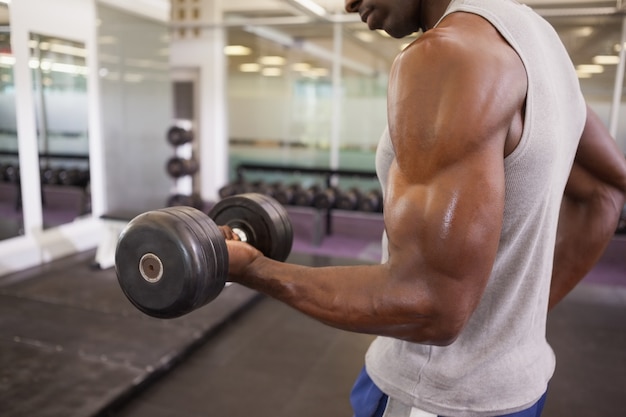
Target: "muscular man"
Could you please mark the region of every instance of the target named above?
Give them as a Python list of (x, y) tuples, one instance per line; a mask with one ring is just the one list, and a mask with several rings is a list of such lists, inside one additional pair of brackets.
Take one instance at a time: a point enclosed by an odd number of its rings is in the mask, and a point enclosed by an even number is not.
[(398, 56), (392, 68), (388, 91), (388, 126), (377, 150), (377, 170), (384, 192), (384, 258), (381, 265), (316, 268), (273, 262), (245, 243), (229, 240), (230, 279), (278, 299), (335, 328), (378, 335), (366, 355), (366, 367), (356, 385), (355, 415), (365, 417), (386, 409), (385, 416), (538, 416), (555, 366), (554, 355), (545, 338), (546, 315), (593, 267), (613, 235), (626, 194), (626, 160), (596, 115), (585, 104), (573, 66), (553, 29), (529, 8), (511, 0), (346, 0), (346, 10), (359, 14), (371, 29), (382, 29), (398, 39), (421, 29), (424, 33)]

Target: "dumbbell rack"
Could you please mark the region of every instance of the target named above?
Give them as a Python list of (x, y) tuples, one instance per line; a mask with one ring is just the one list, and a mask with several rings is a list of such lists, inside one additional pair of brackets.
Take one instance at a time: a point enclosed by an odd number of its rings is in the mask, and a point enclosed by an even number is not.
[[(314, 168), (297, 166), (277, 165), (268, 165), (247, 163), (239, 164), (236, 170), (237, 181), (241, 182), (245, 181), (246, 172), (257, 171), (288, 173), (300, 175), (305, 175), (320, 176), (324, 178), (324, 182), (327, 188), (331, 188), (339, 177), (361, 178), (372, 179), (376, 179), (376, 173), (372, 171), (354, 170), (336, 169)], [(324, 209), (318, 209), (325, 218), (325, 234), (330, 236), (333, 232), (332, 216), (334, 207), (329, 207)]]
[[(90, 212), (89, 178), (89, 155), (67, 153), (39, 153), (39, 159), (41, 163), (41, 189), (42, 207), (46, 205), (45, 194), (58, 195), (60, 199), (66, 198), (68, 191), (80, 200), (79, 214), (82, 215)], [(9, 184), (16, 190), (15, 197), (15, 210), (21, 210), (22, 204), (19, 171), (19, 163), (15, 162), (4, 166), (0, 173), (0, 181)], [(13, 157), (17, 162), (18, 151), (0, 151), (0, 156)], [(4, 170), (10, 167), (14, 169), (12, 175), (6, 176)], [(83, 165), (87, 163), (87, 168), (77, 168), (76, 164)], [(77, 163), (67, 163), (67, 161), (76, 161)], [(50, 160), (58, 162), (50, 164)], [(65, 163), (57, 161), (66, 161)]]
[(173, 156), (167, 161), (166, 170), (173, 180), (173, 184), (170, 190), (170, 196), (167, 203), (168, 206), (179, 205), (188, 205), (201, 209), (202, 201), (194, 191), (194, 176), (199, 169), (199, 165), (193, 154), (193, 133), (191, 123), (184, 123), (184, 125), (177, 124), (169, 128), (166, 137), (168, 142), (173, 148)]

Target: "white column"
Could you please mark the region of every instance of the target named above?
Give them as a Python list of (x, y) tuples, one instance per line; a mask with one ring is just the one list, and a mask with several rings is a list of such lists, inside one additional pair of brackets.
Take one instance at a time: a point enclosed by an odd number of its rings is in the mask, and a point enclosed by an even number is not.
[[(227, 106), (226, 91), (227, 77), (226, 68), (227, 62), (224, 52), (226, 34), (224, 28), (218, 27), (205, 30), (206, 48), (205, 57), (200, 74), (200, 140), (200, 191), (204, 200), (217, 201), (219, 188), (226, 184), (228, 180), (228, 149)], [(222, 23), (222, 0), (210, 0), (211, 6), (209, 19), (214, 23)]]
[(330, 160), (330, 168), (335, 169), (339, 168), (339, 159), (340, 137), (341, 119), (342, 77), (342, 54), (343, 38), (342, 23), (333, 23), (333, 46), (332, 77), (332, 106)]
[(609, 130), (613, 138), (617, 138), (617, 132), (619, 121), (619, 116), (621, 105), (621, 101), (625, 68), (626, 50), (626, 17), (623, 17), (619, 56), (619, 63), (616, 70), (616, 74), (612, 105), (611, 110), (609, 126)]
[(43, 230), (43, 219), (41, 201), (41, 192), (38, 145), (37, 140), (37, 128), (32, 76), (29, 64), (30, 57), (29, 40), (30, 33), (28, 15), (28, 5), (23, 2), (15, 2), (10, 6), (11, 20), (11, 32), (12, 51), (15, 58), (14, 72), (16, 107), (16, 123), (17, 127), (23, 216), (25, 234), (30, 235)]
[(88, 71), (87, 77), (88, 111), (89, 156), (91, 205), (91, 213), (97, 219), (108, 210), (108, 205), (106, 194), (105, 154), (101, 110), (102, 95), (100, 89), (100, 81), (98, 59), (98, 40), (96, 0), (90, 0), (91, 5), (88, 9), (86, 20), (93, 23), (87, 31), (85, 42), (88, 53), (86, 60)]

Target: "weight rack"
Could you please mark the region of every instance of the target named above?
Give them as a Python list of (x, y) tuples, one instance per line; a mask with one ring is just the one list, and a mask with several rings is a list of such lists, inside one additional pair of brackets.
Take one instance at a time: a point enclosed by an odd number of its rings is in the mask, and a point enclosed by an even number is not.
[[(316, 168), (287, 165), (271, 165), (243, 163), (237, 166), (236, 173), (237, 181), (241, 182), (245, 180), (245, 173), (251, 171), (280, 172), (289, 173), (293, 175), (310, 175), (323, 177), (327, 188), (332, 187), (339, 177), (344, 177), (374, 179), (378, 177), (374, 171), (340, 169)], [(331, 207), (325, 209), (318, 209), (325, 218), (325, 231), (326, 235), (332, 235), (333, 228), (332, 225), (332, 213), (335, 208)]]

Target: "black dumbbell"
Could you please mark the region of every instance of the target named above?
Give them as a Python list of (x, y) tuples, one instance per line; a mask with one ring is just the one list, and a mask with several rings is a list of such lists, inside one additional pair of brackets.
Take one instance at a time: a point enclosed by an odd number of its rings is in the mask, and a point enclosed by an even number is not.
[(55, 185), (59, 183), (59, 169), (48, 167), (41, 169), (41, 180), (43, 184), (50, 185)]
[(252, 185), (244, 180), (238, 180), (227, 184), (219, 189), (218, 193), (221, 199), (222, 199), (240, 194), (248, 193), (252, 192)]
[(359, 211), (372, 212), (381, 212), (383, 209), (383, 199), (381, 191), (377, 189), (373, 189), (363, 195), (358, 207)]
[(301, 189), (301, 185), (297, 183), (293, 184), (289, 186), (285, 186), (281, 181), (272, 184), (271, 189), (271, 196), (281, 204), (284, 205), (289, 205), (293, 204), (294, 195), (297, 191)]
[(75, 168), (64, 168), (58, 171), (58, 179), (60, 184), (66, 186), (74, 186), (79, 182), (80, 174), (79, 170)]
[(313, 204), (315, 196), (316, 195), (321, 192), (322, 188), (318, 185), (314, 185), (308, 188), (301, 188), (295, 191), (293, 197), (293, 204), (297, 206), (311, 207)]
[(172, 126), (168, 131), (166, 136), (169, 144), (176, 147), (189, 143), (193, 141), (193, 133), (189, 130), (187, 130), (177, 126)]
[(9, 181), (7, 177), (6, 172), (9, 166), (8, 164), (0, 164), (0, 182), (7, 182)]
[(174, 178), (179, 178), (185, 176), (193, 175), (198, 172), (199, 168), (199, 164), (194, 158), (186, 159), (178, 157), (173, 157), (168, 160), (166, 166), (166, 170), (169, 175)]
[(312, 204), (315, 208), (324, 210), (333, 208), (335, 206), (336, 196), (336, 191), (334, 187), (330, 187), (321, 190), (314, 194), (313, 200)]
[(216, 298), (224, 288), (228, 273), (228, 253), (225, 239), (218, 225), (227, 225), (244, 241), (259, 249), (266, 257), (281, 261), (286, 260), (291, 250), (293, 238), (293, 232), (290, 220), (284, 208), (269, 196), (249, 193), (222, 199), (207, 214), (191, 207), (173, 207), (146, 212), (131, 220), (119, 237), (115, 257), (115, 267), (119, 283), (127, 298), (141, 311), (150, 316), (162, 318), (172, 318), (181, 316), (199, 308)]
[(4, 167), (4, 173), (5, 181), (6, 181), (10, 183), (19, 184), (20, 182), (20, 170), (19, 165), (14, 165), (10, 164)]
[(264, 181), (262, 180), (256, 180), (258, 181), (254, 181), (249, 184), (249, 190), (246, 192), (261, 194), (271, 196), (271, 186)]
[(335, 204), (336, 208), (343, 210), (357, 210), (362, 198), (362, 192), (357, 188), (352, 188), (345, 191), (339, 191), (337, 195)]

